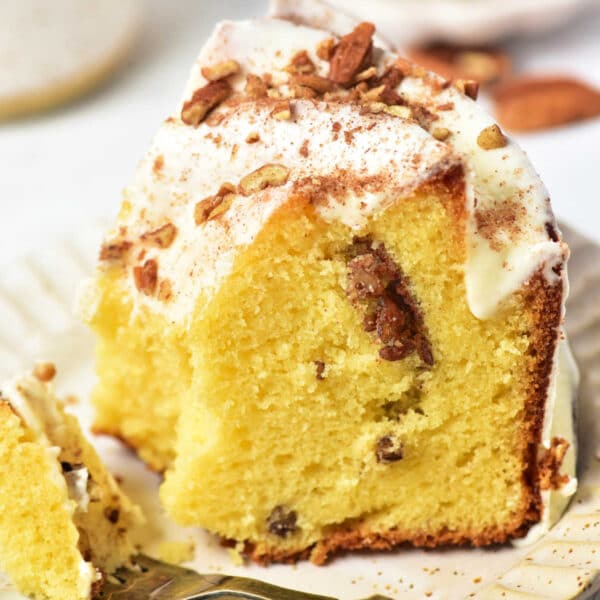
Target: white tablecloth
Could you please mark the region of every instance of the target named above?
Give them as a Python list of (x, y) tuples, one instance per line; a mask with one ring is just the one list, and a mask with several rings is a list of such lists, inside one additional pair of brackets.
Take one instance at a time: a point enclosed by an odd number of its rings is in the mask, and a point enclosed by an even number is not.
[[(226, 18), (243, 18), (266, 13), (266, 0), (252, 2), (241, 0), (217, 2), (145, 0), (141, 37), (125, 68), (98, 92), (62, 109), (35, 118), (0, 124), (0, 266), (24, 254), (40, 251), (46, 242), (100, 218), (109, 219), (117, 212), (121, 193), (158, 126), (177, 101), (193, 60), (216, 21)], [(599, 119), (541, 133), (518, 136), (550, 190), (555, 211), (560, 218), (600, 241), (600, 123)], [(510, 47), (517, 66), (523, 70), (578, 75), (600, 87), (600, 11), (598, 7), (563, 30), (540, 39), (516, 40)]]

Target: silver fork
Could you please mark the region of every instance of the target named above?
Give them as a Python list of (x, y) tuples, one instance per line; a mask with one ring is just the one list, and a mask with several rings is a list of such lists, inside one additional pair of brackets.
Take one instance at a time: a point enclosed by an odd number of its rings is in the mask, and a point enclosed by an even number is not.
[[(206, 600), (210, 599), (229, 600), (336, 600), (335, 598), (296, 591), (283, 588), (253, 579), (217, 574), (203, 575), (191, 570), (161, 562), (142, 555), (137, 555), (134, 568), (121, 569), (105, 582), (100, 591), (94, 596), (94, 600)], [(366, 600), (390, 600), (383, 596), (373, 596)]]

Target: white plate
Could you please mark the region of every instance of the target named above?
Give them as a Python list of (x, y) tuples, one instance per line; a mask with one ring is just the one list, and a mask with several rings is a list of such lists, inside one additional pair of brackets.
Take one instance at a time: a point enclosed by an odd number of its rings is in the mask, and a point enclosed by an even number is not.
[(461, 44), (489, 44), (509, 36), (541, 33), (563, 25), (586, 6), (591, 5), (594, 0), (368, 0), (271, 0), (271, 13), (277, 16), (290, 16), (299, 18), (315, 26), (341, 34), (346, 33), (359, 21), (371, 21), (376, 25), (378, 33), (395, 49), (405, 44), (441, 40)]
[[(516, 599), (556, 598), (561, 600), (590, 597), (600, 584), (600, 462), (594, 458), (600, 420), (600, 306), (600, 248), (568, 229), (566, 235), (573, 253), (570, 265), (571, 293), (567, 329), (582, 371), (580, 448), (581, 452), (580, 489), (576, 499), (557, 527), (534, 547), (518, 549), (507, 546), (490, 549), (461, 549), (428, 551), (404, 549), (389, 553), (357, 553), (336, 558), (327, 567), (317, 567), (304, 561), (295, 566), (275, 565), (265, 569), (254, 565), (238, 567), (233, 565), (227, 552), (215, 538), (199, 530), (179, 528), (166, 517), (159, 506), (157, 496), (159, 477), (151, 473), (127, 450), (110, 438), (95, 438), (94, 442), (113, 472), (123, 477), (125, 490), (145, 511), (149, 523), (143, 540), (144, 550), (152, 555), (161, 540), (196, 541), (196, 558), (190, 565), (202, 572), (224, 572), (258, 578), (280, 585), (349, 600), (355, 600), (378, 593), (391, 598), (428, 598), (453, 600), (466, 597)], [(92, 335), (71, 316), (70, 301), (81, 278), (91, 273), (100, 238), (100, 226), (75, 231), (70, 238), (46, 248), (2, 272), (0, 282), (0, 378), (28, 368), (34, 359), (53, 359), (58, 367), (57, 387), (60, 392), (86, 398), (93, 383)], [(83, 401), (73, 409), (87, 426), (90, 422), (90, 408)], [(0, 582), (0, 599), (21, 598)]]

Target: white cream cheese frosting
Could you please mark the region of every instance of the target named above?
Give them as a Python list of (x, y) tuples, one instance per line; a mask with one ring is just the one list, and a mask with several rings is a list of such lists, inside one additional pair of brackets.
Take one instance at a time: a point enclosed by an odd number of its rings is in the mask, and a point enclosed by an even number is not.
[[(478, 134), (495, 122), (476, 103), (451, 85), (442, 89), (442, 79), (431, 74), (404, 77), (396, 90), (405, 101), (425, 107), (435, 118), (435, 127), (449, 129), (449, 139), (440, 143), (414, 122), (385, 114), (365, 115), (355, 106), (333, 104), (308, 116), (301, 100), (293, 101), (296, 119), (281, 122), (251, 107), (224, 109), (226, 121), (217, 128), (205, 122), (195, 128), (185, 125), (180, 119), (181, 105), (208, 81), (201, 75), (201, 67), (233, 59), (241, 65), (241, 73), (232, 79), (233, 90), (243, 91), (246, 73), (269, 73), (285, 95), (289, 78), (286, 68), (295, 54), (305, 49), (322, 77), (328, 75), (329, 63), (316, 57), (316, 46), (328, 36), (324, 32), (278, 20), (263, 20), (221, 23), (201, 52), (185, 88), (180, 106), (160, 129), (148, 153), (125, 192), (125, 201), (133, 208), (117, 224), (128, 229), (129, 238), (170, 221), (179, 231), (172, 245), (159, 253), (168, 272), (190, 273), (194, 257), (210, 257), (217, 241), (222, 251), (218, 271), (226, 274), (228, 250), (250, 242), (264, 221), (296, 181), (309, 174), (326, 175), (336, 168), (361, 169), (370, 175), (387, 170), (392, 181), (408, 192), (439, 172), (444, 163), (460, 162), (466, 171), (469, 224), (467, 234), (468, 259), (464, 269), (468, 303), (474, 315), (481, 319), (489, 316), (538, 269), (543, 269), (551, 285), (561, 278), (552, 268), (563, 263), (568, 253), (566, 245), (547, 233), (557, 230), (547, 191), (524, 152), (510, 139), (504, 147), (488, 150), (478, 146)], [(238, 203), (242, 212), (227, 240), (214, 238), (221, 235), (210, 222), (199, 229), (190, 217), (194, 204), (217, 190), (221, 182), (237, 180), (267, 162), (283, 162), (291, 171), (287, 187), (258, 191), (249, 202)], [(194, 277), (177, 277), (173, 301), (165, 305), (132, 291), (137, 303), (154, 303), (153, 309), (166, 312), (173, 321), (186, 319), (199, 286), (216, 285), (214, 269), (206, 268), (196, 259)], [(359, 229), (367, 215), (385, 207), (390, 195), (385, 190), (368, 199), (368, 209), (362, 208), (361, 202), (333, 201), (325, 215)], [(519, 204), (518, 223), (493, 231), (494, 239), (477, 227), (477, 218), (487, 211), (502, 210), (508, 201)], [(376, 131), (358, 133), (350, 146), (332, 132), (332, 124), (341, 118), (344, 130), (372, 120)], [(376, 63), (380, 73), (397, 59), (395, 55), (378, 50)], [(319, 152), (303, 157), (295, 146), (306, 139)], [(248, 133), (259, 132), (261, 141), (252, 145), (245, 142)], [(158, 158), (163, 165), (159, 173), (154, 166)], [(269, 142), (282, 141), (275, 149)]]
[[(52, 432), (64, 428), (64, 420), (56, 406), (61, 402), (53, 393), (51, 384), (45, 383), (29, 373), (12, 378), (0, 385), (0, 400), (7, 402), (29, 430), (36, 438), (37, 443), (46, 448), (47, 462), (47, 474), (57, 488), (64, 490), (63, 509), (72, 520), (77, 510), (86, 511), (90, 498), (87, 492), (88, 471), (84, 466), (69, 473), (64, 473), (59, 462), (60, 448), (51, 442)], [(99, 578), (99, 574), (93, 565), (82, 558), (79, 564), (82, 589), (89, 588)]]
[[(211, 118), (194, 127), (183, 123), (180, 110), (198, 89), (208, 84), (200, 68), (234, 60), (239, 64), (239, 73), (229, 78), (234, 92), (243, 92), (247, 74), (269, 74), (274, 97), (290, 95), (290, 74), (286, 68), (298, 52), (305, 51), (321, 77), (328, 77), (329, 61), (319, 58), (316, 49), (330, 34), (281, 20), (264, 19), (221, 23), (207, 42), (193, 68), (179, 106), (161, 128), (126, 193), (118, 226), (105, 241), (107, 246), (127, 239), (132, 254), (144, 253), (144, 260), (157, 259), (159, 280), (166, 273), (173, 295), (167, 303), (138, 289), (129, 269), (124, 291), (138, 310), (144, 307), (180, 324), (190, 321), (199, 293), (210, 294), (230, 271), (237, 250), (253, 240), (267, 220), (306, 179), (318, 180), (344, 170), (364, 183), (344, 197), (331, 197), (316, 207), (323, 218), (359, 229), (367, 218), (430, 179), (460, 164), (466, 178), (467, 258), (464, 268), (468, 305), (475, 316), (482, 319), (492, 316), (507, 298), (540, 271), (549, 285), (562, 284), (566, 298), (565, 262), (569, 251), (560, 238), (545, 188), (522, 149), (503, 136), (503, 145), (488, 150), (478, 141), (482, 131), (496, 124), (473, 100), (439, 77), (416, 68), (405, 74), (395, 90), (405, 105), (418, 107), (434, 125), (428, 127), (409, 119), (380, 112), (373, 114), (352, 103), (296, 99), (289, 100), (293, 119), (271, 118), (272, 102), (238, 102), (216, 108)], [(217, 192), (223, 182), (237, 183), (247, 174), (268, 163), (283, 164), (290, 172), (285, 184), (245, 195), (233, 194), (231, 208), (216, 222), (194, 223), (194, 205)], [(571, 456), (575, 455), (571, 406), (574, 390), (562, 383), (569, 370), (564, 360), (558, 369), (558, 347), (548, 391), (541, 451), (548, 446), (550, 437), (560, 437), (571, 443)], [(547, 525), (553, 518), (548, 508), (558, 492), (566, 499), (575, 488), (574, 459), (562, 464), (572, 483), (561, 490), (542, 494)], [(158, 248), (144, 242), (142, 236), (168, 224), (177, 232), (167, 246)], [(396, 63), (397, 56), (376, 48), (373, 61), (379, 75)], [(93, 283), (81, 296), (87, 305), (79, 310), (88, 317), (94, 301)], [(368, 181), (385, 175), (386, 185), (369, 188)], [(433, 135), (434, 127), (449, 133), (441, 142)], [(350, 143), (343, 132), (352, 132)]]

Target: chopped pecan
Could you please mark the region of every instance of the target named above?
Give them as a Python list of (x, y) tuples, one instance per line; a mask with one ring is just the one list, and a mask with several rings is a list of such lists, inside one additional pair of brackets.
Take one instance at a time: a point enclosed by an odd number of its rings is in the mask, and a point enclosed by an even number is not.
[(454, 81), (454, 86), (462, 93), (472, 99), (476, 100), (478, 96), (479, 86), (479, 82), (472, 80), (466, 80), (458, 79)]
[(200, 124), (211, 110), (221, 102), (230, 96), (232, 89), (228, 82), (223, 80), (210, 82), (206, 85), (196, 90), (190, 99), (184, 103), (181, 113), (181, 118), (184, 123), (196, 127)]
[(552, 437), (550, 448), (545, 449), (538, 462), (539, 482), (540, 489), (545, 490), (554, 489), (558, 489), (570, 480), (567, 474), (560, 474), (560, 470), (567, 451), (570, 446), (569, 442), (563, 438), (557, 437)]
[(411, 108), (412, 117), (416, 120), (421, 127), (428, 132), (432, 124), (438, 117), (422, 105), (417, 104), (413, 104), (410, 108)]
[(150, 259), (145, 261), (143, 265), (134, 267), (133, 271), (134, 281), (137, 289), (144, 294), (149, 296), (154, 294), (157, 285), (158, 267), (156, 260)]
[(409, 119), (413, 118), (413, 114), (412, 110), (409, 106), (403, 105), (389, 105), (391, 106), (386, 105), (384, 112), (393, 116), (401, 117), (402, 118)]
[(333, 81), (342, 85), (347, 86), (351, 84), (357, 74), (370, 66), (372, 55), (372, 37), (376, 28), (371, 23), (363, 22), (358, 25), (352, 32), (342, 37), (334, 50), (330, 59), (330, 69), (329, 78)]
[(277, 505), (272, 511), (267, 520), (267, 527), (269, 532), (279, 537), (286, 538), (289, 534), (293, 534), (298, 529), (297, 524), (297, 516), (296, 512), (282, 505)]
[(319, 94), (313, 89), (305, 86), (299, 85), (292, 85), (292, 97), (299, 99), (309, 99), (314, 98)]
[(289, 100), (283, 100), (277, 102), (271, 112), (270, 111), (270, 116), (278, 120), (290, 120), (292, 115), (291, 110), (291, 106)]
[(375, 87), (369, 89), (362, 94), (362, 99), (368, 101), (381, 101), (381, 96), (385, 89), (385, 85), (382, 85)]
[(257, 192), (270, 186), (277, 187), (285, 184), (289, 175), (289, 169), (283, 165), (279, 164), (266, 164), (245, 176), (240, 182), (239, 187), (240, 193), (247, 196)]
[(267, 96), (268, 88), (267, 84), (259, 77), (253, 74), (248, 74), (246, 79), (245, 92), (246, 95), (251, 98), (261, 98)]
[(399, 461), (404, 457), (404, 449), (401, 441), (397, 439), (394, 435), (389, 434), (382, 437), (377, 441), (376, 448), (376, 453), (377, 461), (384, 464)]
[(319, 380), (324, 380), (325, 363), (323, 361), (317, 360), (314, 363), (316, 367), (316, 378)]
[(485, 150), (491, 150), (501, 148), (506, 146), (508, 142), (507, 139), (497, 124), (494, 124), (483, 129), (478, 136), (477, 141), (478, 145)]
[(257, 142), (260, 141), (260, 134), (257, 132), (252, 132), (247, 135), (246, 140), (245, 138), (246, 143), (252, 144)]
[(132, 243), (128, 241), (124, 240), (122, 241), (114, 241), (103, 244), (100, 250), (99, 259), (103, 261), (119, 260), (123, 258), (130, 249), (132, 245)]
[(326, 78), (313, 74), (297, 74), (291, 77), (291, 81), (293, 85), (298, 85), (309, 88), (321, 94), (330, 91), (334, 85), (332, 81)]
[(202, 75), (209, 81), (217, 81), (236, 74), (240, 72), (240, 64), (236, 61), (230, 58), (229, 60), (213, 65), (201, 68)]
[(432, 131), (432, 135), (436, 140), (440, 141), (444, 141), (448, 138), (450, 134), (450, 130), (446, 128), (436, 128)]
[(39, 362), (34, 366), (33, 374), (39, 381), (44, 382), (48, 382), (55, 378), (56, 372), (56, 368), (54, 364), (50, 362)]
[(290, 73), (299, 74), (305, 74), (314, 73), (316, 68), (314, 63), (308, 55), (307, 50), (303, 50), (296, 53), (292, 58), (289, 65), (284, 69)]
[(385, 112), (387, 108), (386, 104), (382, 102), (370, 102), (363, 107), (366, 109), (365, 112), (369, 112), (375, 114), (377, 114)]
[(403, 104), (403, 100), (396, 90), (398, 86), (404, 77), (403, 72), (395, 65), (388, 68), (383, 74), (383, 75), (374, 81), (372, 85), (379, 86), (383, 85), (384, 89), (380, 94), (380, 99), (387, 104), (394, 105)]
[(377, 76), (377, 70), (375, 66), (372, 66), (359, 73), (355, 77), (355, 82), (367, 81)]
[(356, 238), (349, 251), (347, 294), (350, 302), (358, 308), (362, 306), (366, 308), (363, 323), (365, 331), (374, 332), (383, 347), (379, 351), (379, 356), (385, 360), (398, 361), (415, 352), (426, 366), (433, 366), (433, 357), (422, 315), (417, 303), (410, 292), (408, 280), (382, 244), (374, 245), (370, 238)]
[(162, 248), (166, 248), (170, 247), (176, 237), (177, 231), (176, 226), (171, 223), (168, 223), (154, 230), (144, 233), (141, 237), (142, 240), (148, 243)]
[(216, 194), (205, 198), (197, 203), (194, 208), (194, 219), (196, 225), (200, 225), (209, 220), (212, 220), (227, 210), (235, 197), (236, 187), (232, 184), (225, 181), (220, 187)]
[(325, 61), (329, 61), (333, 53), (336, 43), (333, 38), (326, 38), (318, 43), (316, 50), (317, 57)]
[(160, 301), (167, 302), (172, 298), (173, 294), (171, 281), (168, 279), (164, 279), (159, 283), (158, 298)]

